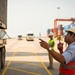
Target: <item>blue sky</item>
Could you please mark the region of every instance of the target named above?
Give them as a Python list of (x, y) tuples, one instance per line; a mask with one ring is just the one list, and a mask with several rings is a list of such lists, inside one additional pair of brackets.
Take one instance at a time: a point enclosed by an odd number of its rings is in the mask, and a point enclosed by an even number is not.
[[(8, 0), (8, 10), (7, 14), (8, 12), (7, 17), (7, 34), (11, 37), (17, 37), (17, 35), (22, 34), (24, 37), (28, 31), (33, 31), (36, 37), (37, 36), (38, 36), (41, 31), (41, 35), (43, 36), (46, 36), (47, 29), (49, 28), (53, 28), (54, 26), (54, 19), (58, 18), (58, 11), (57, 7), (60, 7), (59, 12), (59, 18), (63, 18), (67, 19), (72, 17), (75, 18), (75, 0)], [(70, 22), (65, 22), (67, 23), (62, 22), (58, 22), (61, 24), (66, 25), (70, 24)]]

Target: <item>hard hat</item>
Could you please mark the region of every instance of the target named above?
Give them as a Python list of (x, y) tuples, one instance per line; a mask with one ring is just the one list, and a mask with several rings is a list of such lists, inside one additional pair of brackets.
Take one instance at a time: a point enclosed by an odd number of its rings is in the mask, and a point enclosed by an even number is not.
[(49, 36), (53, 36), (54, 35), (52, 31), (51, 33), (50, 31)]
[(69, 32), (67, 31), (72, 32), (75, 34), (75, 27), (71, 27), (71, 28), (65, 31)]

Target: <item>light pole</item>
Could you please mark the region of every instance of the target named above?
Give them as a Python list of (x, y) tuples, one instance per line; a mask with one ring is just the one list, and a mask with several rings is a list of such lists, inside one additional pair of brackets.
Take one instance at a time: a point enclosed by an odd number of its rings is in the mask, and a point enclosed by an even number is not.
[(59, 11), (60, 7), (57, 7), (58, 11), (58, 26), (59, 24)]
[(41, 28), (40, 26), (39, 38), (41, 38)]

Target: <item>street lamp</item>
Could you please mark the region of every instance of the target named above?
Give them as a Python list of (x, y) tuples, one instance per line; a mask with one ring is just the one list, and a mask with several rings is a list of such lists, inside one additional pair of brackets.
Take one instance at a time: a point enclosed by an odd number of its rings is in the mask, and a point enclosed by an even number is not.
[(59, 24), (59, 11), (60, 7), (57, 7), (58, 11), (58, 26)]
[(41, 28), (40, 26), (39, 38), (41, 38)]

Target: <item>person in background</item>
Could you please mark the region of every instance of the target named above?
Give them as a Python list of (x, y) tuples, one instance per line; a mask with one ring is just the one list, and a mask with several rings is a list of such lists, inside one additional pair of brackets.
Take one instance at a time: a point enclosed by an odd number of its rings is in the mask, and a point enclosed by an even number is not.
[(53, 49), (48, 43), (41, 39), (38, 40), (40, 40), (39, 44), (40, 42), (41, 47), (45, 48), (47, 51), (48, 49), (48, 51), (52, 56), (52, 57), (60, 63), (59, 70), (59, 75), (75, 75), (75, 27), (73, 27), (66, 31), (67, 33), (64, 39), (64, 40), (68, 45), (68, 47), (66, 49), (62, 54), (57, 52), (54, 50)]
[[(48, 36), (49, 38), (48, 44), (52, 47), (53, 51), (54, 49), (55, 43), (53, 37), (54, 33), (53, 35), (53, 32), (50, 32)], [(48, 50), (49, 62), (49, 66), (46, 68), (51, 69), (53, 69), (53, 58), (51, 54), (50, 54)]]

